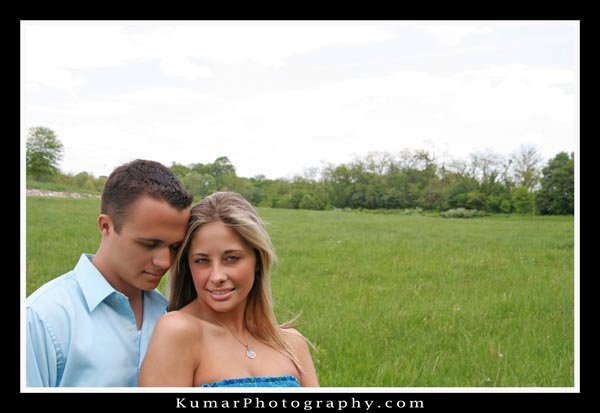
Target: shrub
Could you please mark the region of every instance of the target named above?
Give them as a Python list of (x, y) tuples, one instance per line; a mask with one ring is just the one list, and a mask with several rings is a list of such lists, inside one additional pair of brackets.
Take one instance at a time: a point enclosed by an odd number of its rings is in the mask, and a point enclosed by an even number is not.
[(451, 209), (440, 213), (440, 216), (446, 218), (468, 218), (479, 217), (487, 215), (483, 211), (461, 208), (457, 208), (455, 209)]

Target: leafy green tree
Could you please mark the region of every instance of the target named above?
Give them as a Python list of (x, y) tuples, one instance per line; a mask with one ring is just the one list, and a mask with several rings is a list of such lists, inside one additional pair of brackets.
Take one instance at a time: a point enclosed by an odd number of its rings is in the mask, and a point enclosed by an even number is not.
[(26, 175), (36, 180), (46, 180), (59, 172), (58, 163), (62, 158), (63, 150), (63, 145), (58, 139), (54, 131), (44, 127), (31, 127), (29, 131), (26, 144)]
[(191, 169), (184, 165), (173, 162), (170, 168), (173, 173), (180, 179), (182, 179), (186, 176), (191, 172)]
[(457, 182), (447, 190), (446, 195), (446, 203), (448, 207), (453, 209), (460, 208), (468, 208), (467, 202), (468, 200), (468, 193), (475, 190), (477, 187), (477, 181), (473, 178), (467, 178), (465, 177)]
[(466, 195), (466, 203), (469, 209), (481, 210), (484, 206), (486, 200), (485, 196), (481, 191), (477, 190), (471, 190)]
[(352, 195), (354, 191), (353, 187), (356, 179), (352, 175), (350, 169), (345, 165), (341, 165), (336, 167), (330, 165), (326, 170), (324, 176), (324, 183), (332, 203), (335, 207), (342, 208), (350, 206)]
[(324, 207), (318, 198), (310, 194), (307, 193), (302, 196), (302, 198), (298, 204), (298, 208), (301, 209), (320, 210), (324, 209)]
[(241, 195), (253, 205), (258, 205), (262, 199), (255, 196), (258, 194), (255, 189), (251, 180), (247, 178), (242, 177), (238, 177), (234, 175), (226, 175), (222, 177), (222, 187), (223, 189), (239, 193)]
[(96, 190), (100, 192), (102, 191), (106, 182), (108, 177), (103, 175), (95, 179), (94, 184)]
[(236, 176), (235, 168), (228, 158), (229, 157), (223, 156), (216, 159), (213, 163), (208, 165), (209, 173), (216, 179), (216, 186), (220, 189), (224, 189), (223, 187), (226, 181), (227, 181), (226, 177)]
[(512, 208), (511, 201), (507, 199), (503, 199), (500, 205), (500, 211), (506, 213), (512, 212), (511, 211)]
[(186, 189), (194, 196), (202, 198), (216, 191), (216, 186), (215, 179), (212, 175), (208, 174), (202, 174), (195, 171), (192, 171), (185, 176), (182, 181)]
[(570, 156), (565, 152), (560, 152), (552, 159), (548, 163), (542, 170), (543, 177), (541, 181), (541, 188), (536, 197), (536, 203), (541, 215), (565, 215), (574, 213), (574, 163), (573, 152)]
[(518, 186), (525, 187), (531, 192), (537, 187), (540, 177), (539, 165), (541, 162), (541, 158), (536, 148), (531, 145), (522, 145), (511, 157), (512, 166), (515, 180)]
[(513, 200), (514, 208), (515, 212), (521, 214), (530, 214), (534, 213), (535, 205), (535, 200), (534, 195), (530, 192), (528, 186), (521, 186), (514, 190)]

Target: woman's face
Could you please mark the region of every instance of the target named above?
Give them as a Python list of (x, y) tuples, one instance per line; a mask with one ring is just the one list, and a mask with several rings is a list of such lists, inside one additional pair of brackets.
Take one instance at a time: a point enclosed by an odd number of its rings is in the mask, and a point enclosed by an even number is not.
[(253, 248), (240, 237), (235, 230), (220, 221), (215, 221), (202, 226), (194, 233), (188, 254), (188, 261), (199, 300), (216, 312), (222, 313), (231, 311), (235, 309), (244, 309), (246, 304), (248, 295), (253, 286), (255, 275), (256, 258)]

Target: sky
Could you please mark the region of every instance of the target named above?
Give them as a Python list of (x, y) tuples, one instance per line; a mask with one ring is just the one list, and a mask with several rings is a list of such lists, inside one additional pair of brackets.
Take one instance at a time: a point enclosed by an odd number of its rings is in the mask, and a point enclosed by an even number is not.
[(489, 151), (507, 156), (526, 145), (535, 147), (545, 162), (561, 151), (579, 151), (579, 21), (139, 21), (21, 21), (21, 138), (22, 156), (28, 129), (39, 125), (52, 129), (65, 147), (60, 169), (67, 173), (89, 172), (95, 176), (108, 175), (119, 164), (139, 158), (156, 160), (169, 166), (174, 162), (186, 165), (214, 162), (219, 156), (227, 156), (241, 177), (262, 175), (271, 179), (301, 175), (309, 168), (347, 163), (372, 151), (398, 153), (403, 150), (425, 149), (440, 159), (467, 159), (470, 154)]

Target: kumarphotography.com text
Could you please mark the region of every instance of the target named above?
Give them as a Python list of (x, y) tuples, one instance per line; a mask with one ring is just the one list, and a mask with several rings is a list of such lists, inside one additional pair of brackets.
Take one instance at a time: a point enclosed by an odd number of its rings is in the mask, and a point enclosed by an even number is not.
[(413, 408), (420, 409), (424, 408), (424, 400), (397, 398), (390, 398), (386, 400), (379, 400), (353, 397), (341, 398), (330, 398), (324, 393), (322, 398), (314, 394), (312, 399), (301, 399), (291, 396), (278, 399), (270, 399), (259, 396), (236, 397), (229, 399), (224, 399), (204, 398), (200, 399), (192, 397), (175, 397), (175, 407), (179, 409), (191, 408), (198, 409), (228, 409), (232, 408), (253, 409), (288, 409), (309, 411), (315, 409), (329, 409), (337, 411), (344, 411), (350, 409), (355, 409), (368, 411), (374, 409), (396, 409)]
[(17, 393), (17, 404), (27, 404), (32, 410), (37, 407), (41, 409), (51, 404), (61, 406), (64, 412), (71, 410), (80, 412), (82, 407), (93, 405), (99, 409), (113, 409), (118, 405), (120, 409), (130, 405), (133, 411), (143, 410), (164, 412), (169, 411), (206, 411), (215, 412), (227, 410), (251, 411), (255, 410), (263, 412), (284, 410), (301, 412), (314, 411), (347, 412), (370, 411), (438, 411), (447, 412), (457, 410), (463, 412), (477, 412), (486, 411), (491, 407), (496, 411), (512, 411), (516, 408), (523, 409), (529, 406), (536, 411), (577, 411), (582, 404), (582, 393), (483, 393), (477, 392), (455, 393), (370, 393), (193, 393), (139, 393), (135, 392), (117, 393), (86, 393), (54, 392), (52, 393)]

